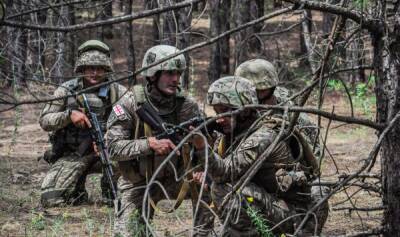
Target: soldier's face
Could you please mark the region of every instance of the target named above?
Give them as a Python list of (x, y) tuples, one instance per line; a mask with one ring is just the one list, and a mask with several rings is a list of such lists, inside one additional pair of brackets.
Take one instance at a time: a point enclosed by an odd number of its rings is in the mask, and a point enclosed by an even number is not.
[(181, 74), (179, 71), (162, 71), (160, 75), (160, 77), (157, 82), (157, 86), (159, 90), (163, 93), (167, 95), (174, 95), (178, 92), (177, 91), (180, 81), (179, 81)]
[[(222, 129), (224, 134), (231, 134), (235, 128), (237, 123), (236, 117), (234, 116), (224, 116), (226, 117), (222, 117), (216, 120), (216, 122)], [(214, 105), (213, 108), (217, 115), (220, 114), (232, 111), (232, 108), (222, 105)]]
[(83, 71), (85, 83), (88, 86), (92, 86), (100, 83), (104, 81), (105, 77), (106, 70), (102, 67), (96, 66), (85, 66), (83, 69)]
[(257, 90), (257, 96), (260, 104), (272, 105), (276, 104), (275, 98), (274, 98), (273, 94), (273, 90), (271, 89), (265, 89), (263, 90)]

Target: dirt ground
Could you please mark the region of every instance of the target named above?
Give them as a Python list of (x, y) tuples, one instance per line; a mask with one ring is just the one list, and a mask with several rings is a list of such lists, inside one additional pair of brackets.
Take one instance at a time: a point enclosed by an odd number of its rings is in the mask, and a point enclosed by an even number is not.
[[(91, 175), (86, 183), (91, 203), (85, 205), (43, 209), (39, 203), (39, 193), (41, 182), (50, 166), (44, 161), (39, 159), (45, 150), (49, 147), (47, 134), (39, 127), (38, 118), (42, 105), (23, 105), (14, 110), (0, 113), (0, 236), (110, 236), (113, 219), (113, 210), (100, 203), (99, 175)], [(337, 181), (340, 175), (356, 171), (362, 164), (363, 159), (367, 157), (370, 149), (376, 140), (376, 136), (373, 130), (360, 126), (348, 125), (332, 122), (327, 139), (327, 147), (330, 154), (326, 154), (322, 164), (322, 176), (324, 180)], [(341, 207), (350, 207), (351, 203), (345, 202), (351, 195), (353, 204), (359, 207), (372, 207), (381, 206), (381, 198), (374, 193), (359, 191), (355, 186), (333, 196), (330, 200), (331, 209), (328, 220), (323, 230), (323, 236), (342, 235), (371, 229), (380, 225), (382, 213), (378, 211), (368, 213), (354, 211), (334, 210)], [(189, 236), (187, 229), (191, 227), (191, 204), (186, 201), (174, 214), (156, 213), (153, 225), (161, 236)], [(193, 81), (190, 92), (202, 105), (207, 85), (206, 81), (209, 53), (209, 47), (191, 53), (193, 65), (192, 75)], [(323, 108), (327, 111), (331, 111), (334, 105), (336, 113), (348, 115), (350, 111), (347, 100), (342, 94), (330, 93)], [(299, 34), (295, 32), (284, 35), (289, 39), (281, 40), (274, 39), (281, 49), (296, 51), (294, 44), (298, 45), (294, 38)], [(123, 69), (124, 59), (123, 49), (119, 48), (114, 52), (114, 60), (119, 70)], [(373, 106), (367, 111), (356, 106), (356, 115), (366, 117), (373, 117), (374, 113)], [(146, 31), (150, 33), (149, 20), (141, 22), (135, 22), (138, 32)], [(193, 29), (206, 32), (209, 23), (199, 18), (198, 25)], [(146, 47), (137, 49), (136, 62), (138, 68)], [(147, 34), (141, 34), (135, 38), (135, 42), (143, 42), (148, 40)], [(372, 173), (380, 174), (379, 159)], [(324, 137), (328, 121), (323, 119), (322, 128)], [(200, 42), (202, 38), (193, 38), (192, 43)], [(115, 46), (119, 41), (113, 41), (110, 46)], [(272, 58), (276, 54), (266, 54)], [(290, 20), (285, 23), (290, 25)]]

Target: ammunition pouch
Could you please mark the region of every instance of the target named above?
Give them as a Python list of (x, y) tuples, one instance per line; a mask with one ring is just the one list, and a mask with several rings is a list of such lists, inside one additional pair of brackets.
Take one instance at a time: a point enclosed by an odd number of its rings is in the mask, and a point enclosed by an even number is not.
[(54, 153), (53, 149), (48, 149), (44, 152), (43, 159), (49, 164), (53, 164), (61, 157), (59, 156), (55, 153)]
[(65, 152), (66, 152), (67, 148), (65, 141), (65, 129), (61, 129), (49, 134), (49, 141), (51, 144), (51, 148), (50, 148), (44, 152), (43, 158), (47, 163), (52, 164), (56, 162), (60, 157), (62, 157)]

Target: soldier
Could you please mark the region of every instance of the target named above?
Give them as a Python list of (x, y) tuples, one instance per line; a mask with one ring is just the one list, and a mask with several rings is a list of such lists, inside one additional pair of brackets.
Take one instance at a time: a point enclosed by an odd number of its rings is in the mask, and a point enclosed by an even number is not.
[[(293, 102), (288, 100), (290, 96), (290, 92), (286, 88), (279, 86), (279, 79), (277, 71), (273, 64), (266, 60), (262, 59), (253, 59), (245, 62), (238, 66), (238, 67), (235, 71), (235, 75), (243, 77), (250, 80), (255, 85), (259, 104), (272, 105), (278, 105), (276, 104), (294, 106)], [(313, 152), (316, 157), (320, 157), (321, 153), (320, 146), (320, 142), (318, 136), (319, 128), (309, 118), (307, 114), (301, 113), (298, 118), (296, 127), (305, 135), (304, 137), (312, 148)], [(329, 192), (329, 188), (316, 185), (311, 188), (313, 203), (317, 203), (322, 198)], [(327, 200), (319, 210), (318, 216), (320, 217), (320, 222), (325, 222), (328, 215), (329, 205)], [(281, 111), (274, 111), (275, 114), (281, 114)], [(318, 226), (322, 228), (323, 224)]]
[[(145, 87), (141, 85), (136, 85), (129, 95), (124, 96), (114, 107), (107, 124), (108, 130), (106, 137), (109, 148), (111, 159), (118, 162), (122, 175), (119, 181), (119, 189), (121, 197), (121, 211), (117, 213), (115, 227), (115, 235), (130, 236), (140, 236), (145, 235), (145, 228), (142, 217), (142, 203), (147, 182), (163, 160), (176, 146), (168, 139), (157, 139), (147, 124), (140, 120), (135, 111), (141, 105), (146, 103), (155, 109), (163, 120), (170, 124), (178, 124), (182, 122), (201, 115), (198, 105), (190, 98), (180, 93), (179, 82), (181, 74), (186, 69), (186, 61), (182, 54), (141, 72), (147, 83)], [(145, 67), (179, 51), (176, 47), (165, 45), (159, 45), (148, 49), (144, 57), (142, 67)], [(157, 177), (157, 181), (166, 189), (170, 198), (174, 199), (178, 194), (180, 186), (175, 180), (174, 170), (168, 165)], [(206, 216), (204, 208), (200, 207), (199, 214), (194, 221), (195, 226), (202, 226), (201, 230), (196, 231), (195, 235), (206, 235), (213, 224), (213, 219), (211, 213)], [(149, 214), (151, 219), (156, 203), (166, 197), (159, 187), (153, 186), (150, 194), (152, 207)], [(182, 157), (175, 156), (172, 160), (174, 167), (182, 173)]]
[[(253, 82), (256, 88), (259, 104), (272, 105), (282, 104), (285, 105), (294, 105), (293, 101), (288, 101), (291, 93), (286, 88), (278, 86), (279, 82), (278, 74), (273, 64), (266, 60), (262, 59), (253, 59), (244, 62), (238, 66), (235, 71), (235, 75), (245, 78)], [(306, 114), (301, 113), (298, 119), (297, 127), (305, 131), (306, 138), (313, 147), (315, 143), (314, 153), (319, 156), (320, 151), (319, 146), (318, 131), (318, 127), (310, 120)], [(273, 112), (277, 113), (279, 112), (275, 111)]]
[[(259, 225), (248, 215), (249, 211), (257, 212), (270, 228), (280, 223), (274, 230), (274, 234), (281, 233), (292, 233), (302, 219), (301, 215), (306, 212), (311, 203), (310, 187), (306, 184), (317, 167), (315, 157), (304, 158), (290, 148), (289, 141), (298, 141), (297, 145), (307, 149), (308, 155), (312, 153), (307, 143), (291, 136), (278, 144), (272, 153), (263, 164), (261, 168), (246, 186), (231, 197), (225, 207), (220, 206), (226, 196), (232, 189), (232, 185), (237, 182), (260, 156), (272, 143), (278, 134), (281, 120), (273, 116), (258, 120), (258, 112), (253, 109), (245, 109), (238, 114), (219, 118), (216, 122), (221, 126), (224, 135), (217, 153), (209, 151), (208, 164), (208, 174), (213, 181), (211, 189), (212, 202), (216, 205), (220, 218), (228, 223), (224, 231), (224, 236), (261, 236), (264, 227)], [(258, 104), (256, 91), (251, 81), (235, 76), (228, 76), (215, 81), (210, 87), (207, 94), (207, 103), (212, 106), (217, 114), (233, 111), (246, 105)], [(205, 163), (205, 143), (196, 139), (195, 144), (197, 158)], [(307, 220), (306, 231), (314, 232), (315, 221)], [(300, 138), (301, 134), (296, 130), (295, 135)]]
[[(57, 206), (64, 203), (69, 204), (77, 204), (88, 199), (88, 195), (85, 189), (85, 182), (87, 174), (93, 172), (101, 172), (101, 168), (100, 161), (93, 150), (92, 142), (88, 128), (91, 126), (87, 116), (81, 110), (76, 97), (66, 97), (46, 104), (40, 116), (39, 124), (46, 131), (51, 131), (50, 140), (53, 148), (45, 153), (44, 159), (50, 163), (51, 167), (43, 181), (41, 188), (41, 203), (46, 207)], [(113, 72), (112, 64), (109, 47), (101, 41), (95, 40), (89, 40), (82, 44), (78, 49), (78, 56), (74, 71), (78, 74), (77, 78), (68, 81), (59, 86), (54, 93), (54, 97), (62, 97), (70, 95), (78, 91), (112, 79), (109, 73)], [(92, 110), (96, 113), (105, 133), (106, 121), (113, 105), (126, 91), (125, 87), (117, 84), (111, 84), (85, 92)], [(101, 183), (103, 198), (111, 197), (108, 182), (104, 176)]]

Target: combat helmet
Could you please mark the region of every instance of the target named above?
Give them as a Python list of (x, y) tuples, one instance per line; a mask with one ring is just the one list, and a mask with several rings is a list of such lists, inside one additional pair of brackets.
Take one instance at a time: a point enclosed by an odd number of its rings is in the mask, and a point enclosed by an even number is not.
[(224, 105), (233, 108), (238, 108), (247, 105), (254, 104), (258, 104), (256, 90), (252, 82), (244, 78), (237, 76), (227, 76), (219, 79), (212, 83), (209, 88), (207, 94), (207, 103), (210, 105)]
[[(145, 77), (150, 77), (155, 76), (156, 72), (165, 70), (166, 71), (171, 71), (176, 70), (181, 72), (186, 69), (186, 61), (184, 55), (180, 54), (181, 55), (176, 56), (146, 70), (140, 73)], [(144, 56), (142, 67), (146, 67), (171, 55), (179, 52), (180, 50), (174, 46), (164, 45), (158, 45), (148, 49)]]
[(76, 62), (75, 68), (74, 72), (80, 72), (84, 66), (99, 66), (103, 67), (106, 71), (111, 72), (113, 71), (112, 62), (110, 55), (110, 48), (104, 43), (98, 40), (88, 40), (81, 45), (78, 49), (78, 58)]
[(277, 86), (279, 82), (278, 74), (273, 64), (266, 60), (262, 59), (253, 59), (244, 62), (238, 66), (235, 72), (235, 76), (240, 76), (252, 81), (255, 86), (257, 90), (263, 90), (273, 88)]

